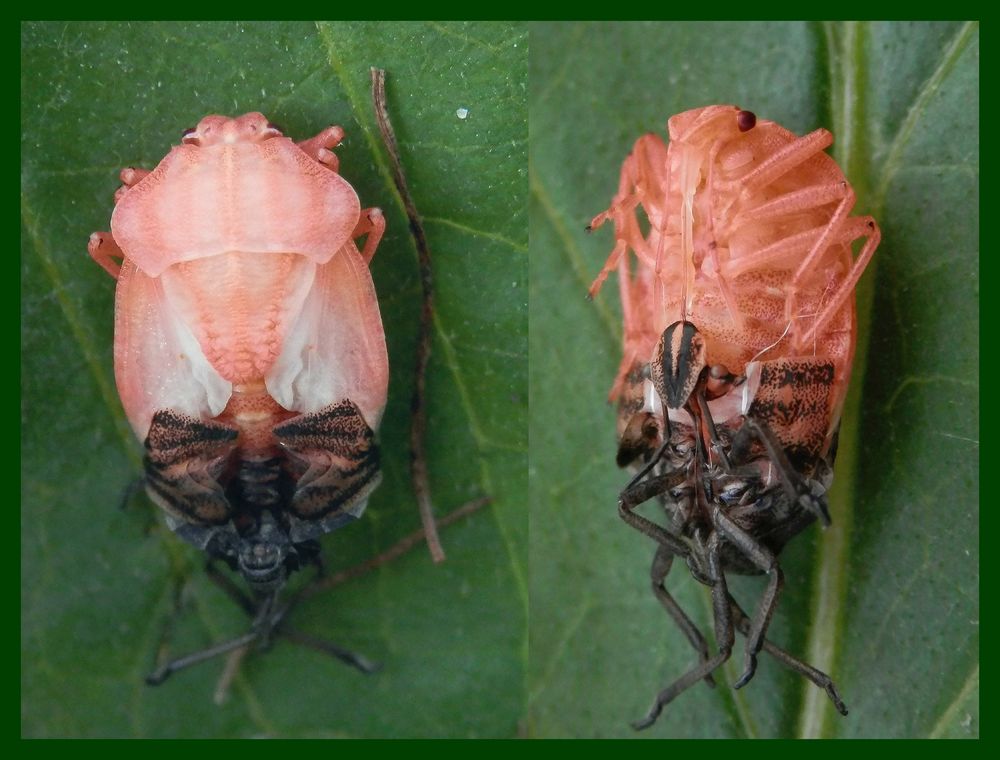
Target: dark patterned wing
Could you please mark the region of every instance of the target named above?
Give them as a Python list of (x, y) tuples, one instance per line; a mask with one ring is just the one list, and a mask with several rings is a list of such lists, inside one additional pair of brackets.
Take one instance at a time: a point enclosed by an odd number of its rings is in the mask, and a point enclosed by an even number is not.
[(288, 454), (290, 463), (297, 475), (296, 489), (289, 505), (290, 513), (301, 520), (324, 522), (329, 530), (347, 520), (359, 517), (367, 504), (368, 496), (380, 481), (380, 457), (374, 434), (355, 404), (349, 400), (344, 400), (316, 412), (297, 416), (273, 428), (275, 437)]
[(200, 420), (169, 410), (155, 412), (146, 441), (145, 471), (147, 490), (154, 501), (170, 515), (201, 525), (220, 525), (226, 523), (232, 515), (232, 509), (218, 480), (235, 445), (238, 434), (234, 428), (216, 422)]

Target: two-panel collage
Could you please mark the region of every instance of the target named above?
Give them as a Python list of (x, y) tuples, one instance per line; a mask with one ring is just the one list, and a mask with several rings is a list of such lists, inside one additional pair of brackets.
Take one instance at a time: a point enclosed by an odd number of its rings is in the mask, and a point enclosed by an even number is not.
[(688, 739), (695, 738), (979, 738), (979, 22), (33, 22), (21, 22), (21, 341), (20, 682), (22, 738)]

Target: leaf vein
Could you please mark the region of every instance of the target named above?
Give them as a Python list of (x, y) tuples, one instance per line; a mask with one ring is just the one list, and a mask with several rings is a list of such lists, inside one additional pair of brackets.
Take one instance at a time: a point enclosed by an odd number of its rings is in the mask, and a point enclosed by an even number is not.
[(968, 45), (979, 25), (976, 20), (965, 23), (956, 34), (951, 43), (946, 49), (936, 69), (924, 84), (907, 113), (893, 140), (882, 168), (880, 181), (876, 191), (874, 208), (878, 211), (882, 210), (892, 180), (903, 165), (903, 154), (916, 128), (917, 123), (928, 106), (931, 99), (938, 91), (946, 78)]
[(979, 687), (979, 675), (980, 667), (978, 661), (953, 701), (946, 707), (941, 716), (930, 731), (928, 738), (939, 738), (943, 736), (949, 727), (954, 721), (961, 707)]
[(459, 230), (475, 237), (480, 237), (496, 241), (518, 252), (527, 254), (528, 250), (528, 246), (517, 242), (499, 234), (489, 232), (471, 227), (450, 219), (439, 217), (421, 217), (424, 222), (430, 224), (438, 224), (451, 227)]
[[(573, 272), (582, 284), (581, 294), (585, 294), (590, 284), (586, 271), (583, 254), (570, 234), (536, 172), (529, 167), (531, 193), (538, 201), (549, 223), (563, 243), (562, 250), (570, 264)], [(613, 343), (620, 351), (622, 347), (620, 329), (615, 318), (604, 302), (595, 299), (594, 303)]]
[(95, 349), (81, 327), (84, 321), (83, 317), (66, 294), (66, 288), (53, 258), (43, 241), (38, 229), (38, 220), (31, 208), (26, 195), (21, 193), (21, 214), (33, 248), (42, 264), (45, 273), (52, 285), (52, 289), (64, 317), (84, 360), (96, 383), (101, 399), (108, 408), (117, 433), (127, 457), (138, 467), (140, 461), (133, 443), (132, 433), (125, 422), (124, 415), (115, 392), (111, 387), (103, 370)]

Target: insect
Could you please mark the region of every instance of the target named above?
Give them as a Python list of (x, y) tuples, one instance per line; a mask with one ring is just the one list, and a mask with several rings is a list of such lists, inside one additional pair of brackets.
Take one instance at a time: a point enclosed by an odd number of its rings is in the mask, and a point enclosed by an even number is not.
[[(618, 403), (618, 465), (637, 470), (618, 499), (621, 519), (657, 543), (651, 573), (654, 594), (699, 655), (697, 665), (658, 693), (647, 715), (632, 725), (638, 730), (650, 726), (673, 699), (700, 680), (714, 686), (713, 672), (731, 657), (736, 629), (747, 638), (739, 689), (753, 678), (761, 649), (826, 691), (839, 713), (848, 713), (830, 677), (774, 645), (766, 635), (784, 581), (778, 555), (786, 543), (816, 520), (829, 525), (826, 493), (832, 482), (840, 415), (850, 376), (856, 332), (853, 291), (881, 238), (873, 218), (850, 216), (856, 196), (835, 161), (824, 152), (834, 138), (823, 128), (801, 137), (735, 106), (709, 106), (674, 115), (668, 122), (669, 146), (655, 133), (640, 137), (622, 166), (618, 191), (608, 209), (594, 218), (588, 230), (613, 222), (615, 246), (589, 292), (595, 295), (610, 272), (617, 271), (624, 319), (624, 355), (609, 397)], [(674, 559), (684, 560), (695, 579), (711, 589), (717, 653), (710, 654), (705, 638), (664, 585)], [(730, 574), (767, 574), (767, 585), (754, 613), (749, 616), (728, 591), (726, 576)], [(639, 514), (635, 508), (653, 498), (662, 506), (665, 525)]]
[[(91, 256), (117, 281), (114, 350), (116, 383), (128, 420), (145, 447), (145, 486), (174, 532), (243, 576), (256, 601), (251, 633), (163, 666), (146, 680), (158, 684), (175, 671), (218, 654), (268, 640), (288, 610), (277, 601), (290, 572), (319, 561), (318, 537), (360, 517), (380, 479), (379, 450), (375, 436), (386, 403), (389, 359), (369, 265), (386, 226), (378, 208), (362, 209), (356, 191), (339, 174), (334, 149), (345, 136), (341, 127), (331, 126), (312, 138), (296, 144), (258, 112), (237, 117), (205, 116), (152, 171), (124, 168), (109, 232), (93, 233), (88, 246)], [(365, 671), (372, 668), (362, 657), (340, 651), (338, 656)]]

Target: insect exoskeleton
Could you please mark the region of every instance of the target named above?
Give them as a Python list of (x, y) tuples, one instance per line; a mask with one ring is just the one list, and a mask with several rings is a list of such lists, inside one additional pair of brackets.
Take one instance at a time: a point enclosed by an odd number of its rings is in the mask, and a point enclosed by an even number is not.
[[(207, 115), (153, 170), (123, 169), (109, 233), (94, 233), (88, 246), (92, 257), (117, 280), (114, 353), (116, 382), (127, 417), (145, 448), (145, 486), (175, 532), (240, 573), (268, 610), (289, 572), (316, 559), (319, 536), (360, 516), (381, 475), (375, 435), (386, 402), (389, 360), (369, 264), (386, 225), (378, 208), (363, 209), (353, 187), (338, 174), (338, 161), (331, 151), (345, 136), (341, 127), (329, 127), (310, 139), (296, 144), (258, 112), (234, 118)], [(264, 631), (278, 622), (269, 611), (254, 627)], [(366, 236), (360, 252), (354, 240)]]
[[(784, 580), (777, 558), (785, 543), (817, 519), (829, 523), (826, 494), (831, 482), (840, 415), (850, 376), (855, 340), (854, 288), (879, 243), (880, 232), (872, 217), (851, 217), (855, 194), (835, 161), (824, 152), (834, 138), (823, 128), (801, 137), (735, 106), (710, 106), (681, 113), (668, 120), (669, 144), (653, 133), (640, 137), (622, 167), (618, 191), (608, 209), (594, 218), (588, 230), (612, 221), (616, 246), (590, 290), (594, 296), (609, 273), (617, 270), (624, 322), (624, 355), (609, 397), (618, 403), (619, 465), (638, 469), (618, 501), (621, 518), (657, 543), (652, 569), (653, 592), (699, 654), (700, 664), (660, 692), (637, 728), (649, 727), (672, 699), (702, 678), (712, 685), (712, 672), (730, 657), (736, 629), (746, 636), (744, 670), (737, 689), (751, 680), (761, 648), (827, 691), (838, 711), (847, 713), (830, 677), (775, 646), (765, 636)], [(664, 581), (675, 557), (684, 559), (695, 579), (711, 588), (718, 653), (710, 656), (704, 637), (666, 589)], [(751, 618), (727, 590), (726, 573), (769, 575), (766, 590)], [(636, 513), (637, 505), (655, 497), (665, 510), (664, 525)]]

